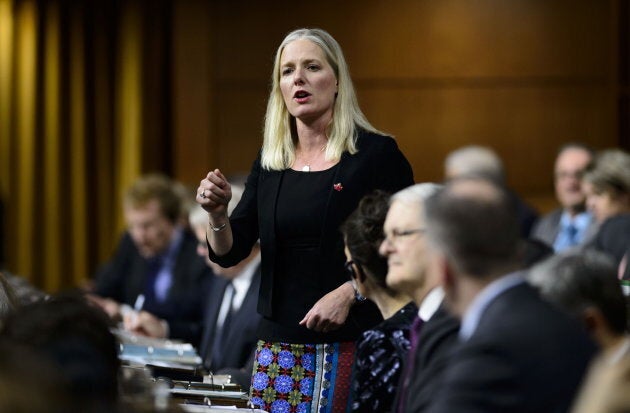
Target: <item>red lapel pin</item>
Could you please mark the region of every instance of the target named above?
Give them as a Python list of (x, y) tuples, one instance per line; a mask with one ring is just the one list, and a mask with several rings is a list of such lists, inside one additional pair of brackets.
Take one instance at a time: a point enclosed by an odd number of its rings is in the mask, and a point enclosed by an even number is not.
[(343, 185), (341, 183), (337, 183), (333, 185), (334, 190), (338, 191), (339, 192), (343, 190)]

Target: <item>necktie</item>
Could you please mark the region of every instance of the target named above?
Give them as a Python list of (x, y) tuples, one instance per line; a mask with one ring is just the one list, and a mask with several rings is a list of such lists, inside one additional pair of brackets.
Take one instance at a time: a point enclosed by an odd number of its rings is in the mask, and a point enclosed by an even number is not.
[(418, 316), (416, 316), (410, 328), (410, 348), (407, 356), (402, 378), (400, 382), (401, 386), (399, 390), (400, 396), (398, 400), (398, 413), (403, 413), (405, 409), (406, 400), (409, 383), (414, 370), (414, 365), (415, 355), (419, 344), (420, 334), (424, 321)]
[(578, 232), (577, 228), (574, 224), (570, 223), (565, 229), (567, 236), (568, 245), (570, 246), (574, 246), (578, 244), (577, 237), (577, 232)]
[(159, 273), (162, 267), (162, 261), (161, 257), (154, 257), (146, 261), (144, 284), (144, 289), (143, 291), (145, 299), (143, 309), (144, 309), (150, 312), (155, 312), (159, 306), (160, 300), (156, 293), (156, 282)]
[(216, 370), (216, 366), (221, 365), (222, 358), (224, 353), (225, 336), (229, 330), (233, 312), (233, 304), (235, 293), (234, 285), (231, 283), (226, 286), (221, 307), (219, 313), (213, 339), (212, 352), (212, 361), (211, 365), (214, 371)]

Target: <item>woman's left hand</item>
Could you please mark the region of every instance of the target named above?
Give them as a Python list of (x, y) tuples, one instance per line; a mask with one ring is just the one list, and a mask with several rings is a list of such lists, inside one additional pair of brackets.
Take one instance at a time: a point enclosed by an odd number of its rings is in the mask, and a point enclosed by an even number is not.
[(327, 294), (319, 300), (314, 305), (300, 322), (301, 325), (318, 332), (327, 332), (335, 330), (341, 327), (345, 322), (348, 316), (349, 311), (355, 299), (354, 290), (350, 283), (344, 283), (341, 286)]

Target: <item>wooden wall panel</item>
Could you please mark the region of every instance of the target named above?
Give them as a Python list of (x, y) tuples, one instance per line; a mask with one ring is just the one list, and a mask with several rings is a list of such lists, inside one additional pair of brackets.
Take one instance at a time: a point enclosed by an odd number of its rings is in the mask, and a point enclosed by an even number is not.
[[(413, 166), (416, 181), (438, 180), (442, 178), (443, 161), (448, 152), (462, 145), (483, 144), (493, 147), (504, 159), (509, 180), (513, 186), (523, 192), (532, 193), (549, 190), (552, 163), (559, 141), (580, 140), (598, 147), (607, 141), (610, 146), (614, 144), (613, 118), (614, 106), (598, 88), (575, 89), (553, 88), (532, 88), (468, 89), (464, 88), (442, 89), (372, 90), (361, 92), (360, 97), (365, 113), (373, 123), (396, 137)], [(398, 108), (398, 111), (381, 109), (388, 107)]]
[[(209, 140), (214, 154), (210, 167), (219, 166), (228, 173), (248, 169), (261, 144), (261, 131), (273, 57), (276, 47), (288, 31), (300, 27), (322, 27), (335, 36), (344, 49), (358, 93), (361, 106), (375, 126), (396, 136), (414, 168), (416, 180), (440, 180), (444, 155), (460, 146), (474, 143), (493, 146), (505, 160), (511, 186), (543, 210), (552, 205), (551, 170), (557, 147), (568, 140), (580, 140), (599, 148), (618, 144), (618, 118), (616, 106), (616, 2), (595, 0), (441, 0), (344, 1), (322, 0), (318, 2), (294, 1), (254, 2), (242, 0), (218, 0), (207, 3), (211, 49), (209, 77), (200, 80), (202, 86), (209, 78), (213, 104), (206, 113), (212, 124)], [(182, 177), (192, 175), (185, 170), (187, 163), (180, 160)], [(199, 143), (200, 148), (207, 147), (208, 141)]]
[(212, 58), (210, 45), (213, 34), (210, 22), (210, 11), (206, 2), (185, 0), (173, 2), (173, 54), (172, 66), (173, 80), (172, 84), (173, 150), (173, 174), (184, 182), (196, 186), (202, 178), (208, 166), (218, 161), (212, 148), (217, 145), (218, 135), (212, 133), (214, 115), (221, 110), (212, 106), (212, 88), (215, 63), (211, 65), (211, 60), (220, 60)]

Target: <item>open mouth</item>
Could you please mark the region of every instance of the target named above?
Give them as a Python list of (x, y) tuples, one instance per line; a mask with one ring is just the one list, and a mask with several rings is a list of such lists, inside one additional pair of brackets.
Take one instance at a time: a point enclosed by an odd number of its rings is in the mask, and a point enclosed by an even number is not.
[(294, 98), (298, 99), (302, 99), (306, 98), (310, 96), (310, 93), (309, 93), (305, 91), (298, 91), (294, 94)]

